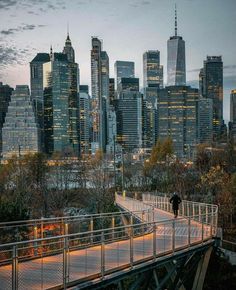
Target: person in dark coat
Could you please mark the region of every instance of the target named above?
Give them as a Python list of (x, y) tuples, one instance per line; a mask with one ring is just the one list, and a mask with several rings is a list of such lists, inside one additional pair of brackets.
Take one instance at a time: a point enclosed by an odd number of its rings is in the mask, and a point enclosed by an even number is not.
[(177, 218), (178, 214), (179, 204), (181, 203), (181, 199), (174, 191), (174, 193), (170, 200), (170, 203), (172, 203), (173, 213), (174, 211), (174, 217)]

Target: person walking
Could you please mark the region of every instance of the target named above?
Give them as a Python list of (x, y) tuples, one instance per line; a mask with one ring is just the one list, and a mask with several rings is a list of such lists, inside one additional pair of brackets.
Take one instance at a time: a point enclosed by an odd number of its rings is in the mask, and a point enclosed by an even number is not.
[(179, 205), (181, 202), (181, 198), (178, 196), (176, 192), (174, 192), (174, 193), (170, 200), (170, 203), (172, 203), (173, 213), (174, 211), (174, 217), (177, 218), (178, 214)]

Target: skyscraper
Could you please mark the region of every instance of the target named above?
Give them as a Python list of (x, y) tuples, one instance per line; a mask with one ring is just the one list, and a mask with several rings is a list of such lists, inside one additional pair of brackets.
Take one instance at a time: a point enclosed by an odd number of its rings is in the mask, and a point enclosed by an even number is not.
[(130, 92), (126, 91), (121, 94), (119, 99), (116, 100), (117, 106), (116, 104), (117, 127), (117, 139), (118, 143), (122, 144), (125, 151), (129, 151), (131, 152), (134, 148), (138, 148), (142, 147), (142, 96), (139, 92), (131, 91)]
[(168, 137), (172, 138), (175, 154), (180, 158), (191, 158), (193, 154), (194, 149), (197, 142), (197, 104), (199, 96), (198, 90), (187, 86), (172, 86), (159, 90), (157, 104), (157, 129), (158, 139), (163, 139)]
[(175, 7), (175, 35), (171, 37), (170, 38), (167, 43), (167, 80), (168, 86), (181, 86), (186, 84), (186, 74), (185, 53), (185, 42), (181, 36), (178, 36), (177, 31), (177, 11)]
[(216, 140), (220, 137), (223, 125), (223, 64), (221, 56), (207, 56), (207, 58), (204, 62), (204, 66), (200, 74), (200, 81), (202, 94), (205, 98), (209, 98), (213, 100), (213, 139)]
[(148, 50), (150, 51), (146, 51), (143, 55), (143, 72), (144, 84), (144, 88), (149, 87), (156, 87), (163, 88), (163, 66), (160, 65), (160, 52), (157, 50)]
[(1, 83), (0, 81), (0, 154), (1, 156), (2, 148), (2, 128), (5, 121), (5, 119), (8, 108), (9, 103), (11, 99), (12, 91), (13, 93), (13, 88), (7, 85), (3, 85), (2, 81)]
[(30, 76), (31, 96), (36, 114), (36, 120), (39, 125), (40, 131), (40, 142), (41, 150), (43, 151), (45, 150), (44, 145), (44, 104), (43, 83), (43, 64), (50, 61), (50, 55), (47, 53), (38, 53), (30, 63)]
[(121, 94), (125, 91), (133, 91), (138, 92), (139, 90), (139, 78), (129, 78), (121, 77), (118, 84), (118, 90), (117, 88), (118, 94), (118, 98), (120, 97), (119, 95)]
[(230, 100), (230, 114), (229, 131), (229, 138), (234, 141), (234, 144), (236, 144), (236, 89), (235, 89), (231, 91)]
[(86, 155), (90, 153), (90, 126), (90, 114), (89, 116), (90, 108), (90, 97), (88, 93), (88, 86), (80, 86), (79, 93), (79, 98), (80, 104), (79, 108), (80, 114), (79, 113), (80, 119), (80, 151), (82, 155)]
[(212, 99), (205, 98), (201, 96), (200, 97), (198, 102), (197, 117), (198, 139), (198, 143), (204, 143), (211, 144), (211, 143), (213, 139), (213, 126), (212, 122), (213, 116), (213, 103)]
[(62, 53), (51, 53), (51, 61), (43, 64), (44, 82), (44, 119), (45, 141), (45, 149), (46, 153), (51, 154), (54, 152), (59, 152), (66, 156), (78, 156), (79, 152), (79, 138), (78, 134), (79, 128), (79, 121), (78, 119), (79, 115), (78, 108), (79, 106), (77, 92), (77, 70), (78, 72), (77, 64), (69, 62), (66, 54)]
[(39, 152), (40, 148), (39, 135), (39, 128), (37, 124), (32, 102), (30, 96), (29, 87), (25, 85), (16, 86), (15, 90), (12, 94), (11, 101), (9, 105), (2, 131), (2, 138), (3, 142), (2, 151), (3, 158), (8, 158), (14, 155), (18, 156), (23, 155), (30, 153), (34, 153)]
[(134, 78), (135, 76), (135, 66), (134, 62), (128, 61), (116, 61), (114, 66), (115, 72), (115, 87), (116, 91), (118, 89), (118, 85), (122, 77), (123, 78)]
[(231, 91), (230, 100), (230, 121), (236, 123), (236, 89), (235, 89)]
[(92, 128), (92, 134), (91, 138), (92, 142), (92, 154), (98, 149), (105, 151), (106, 141), (106, 120), (107, 104), (107, 100), (109, 96), (109, 59), (107, 53), (104, 51), (102, 51), (102, 42), (96, 37), (92, 37), (91, 63), (91, 77), (92, 91), (91, 106)]

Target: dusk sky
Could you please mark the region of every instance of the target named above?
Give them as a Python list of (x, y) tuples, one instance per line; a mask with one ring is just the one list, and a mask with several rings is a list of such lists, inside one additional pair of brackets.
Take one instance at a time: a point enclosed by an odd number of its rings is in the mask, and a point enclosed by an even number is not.
[(0, 81), (14, 86), (18, 84), (29, 84), (29, 63), (38, 52), (49, 52), (51, 44), (55, 52), (62, 51), (67, 33), (67, 23), (69, 23), (69, 32), (76, 55), (76, 60), (79, 64), (81, 84), (90, 84), (90, 60), (91, 36), (97, 36), (103, 40), (103, 50), (107, 51), (110, 61), (110, 76), (114, 77), (114, 61), (119, 60), (130, 60), (135, 62), (135, 75), (140, 78), (140, 83), (142, 87), (142, 54), (147, 50), (159, 49), (161, 54), (161, 62), (164, 66), (164, 80), (166, 80), (167, 46), (167, 39), (174, 34), (174, 4), (177, 3), (178, 15), (178, 34), (184, 37), (186, 45), (187, 80), (198, 87), (198, 73), (207, 55), (222, 55), (224, 66), (224, 117), (227, 123), (229, 119), (229, 94), (231, 89), (236, 88), (236, 0), (110, 0), (0, 0)]

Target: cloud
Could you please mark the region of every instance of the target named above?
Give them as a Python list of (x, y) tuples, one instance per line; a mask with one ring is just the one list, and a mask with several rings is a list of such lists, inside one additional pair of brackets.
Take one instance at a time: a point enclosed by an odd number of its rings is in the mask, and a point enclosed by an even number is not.
[(17, 49), (13, 44), (12, 46), (6, 45), (8, 46), (2, 45), (0, 43), (0, 56), (1, 70), (2, 70), (7, 66), (17, 64), (22, 64), (25, 62), (25, 58), (26, 54), (30, 52), (29, 48)]
[(6, 30), (2, 30), (1, 29), (0, 34), (6, 36), (14, 34), (20, 32), (28, 31), (33, 30), (37, 28), (41, 28), (47, 26), (42, 24), (38, 25), (30, 24), (26, 24), (22, 23), (24, 24), (17, 26), (19, 27), (14, 28), (10, 28)]
[(15, 0), (1, 0), (0, 3), (0, 10), (2, 9), (7, 10), (11, 7), (16, 5), (17, 3), (17, 1)]

